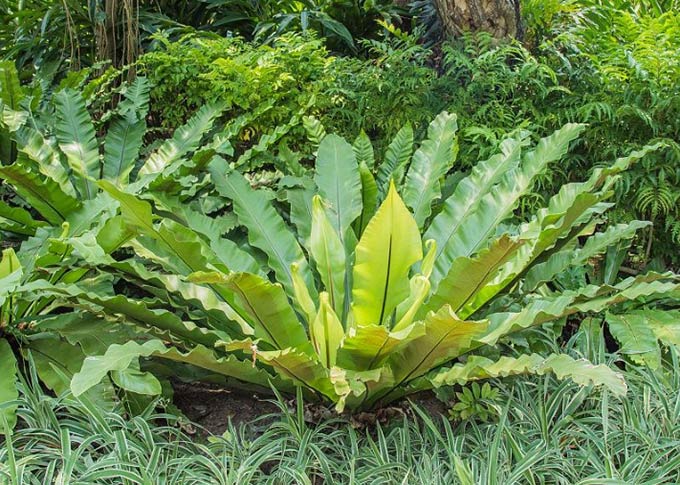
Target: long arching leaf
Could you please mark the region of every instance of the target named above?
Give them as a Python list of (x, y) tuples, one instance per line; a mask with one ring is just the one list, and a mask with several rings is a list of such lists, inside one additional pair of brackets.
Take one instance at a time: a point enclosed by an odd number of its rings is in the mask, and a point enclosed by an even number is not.
[(442, 210), (434, 219), (425, 233), (424, 239), (434, 239), (437, 245), (435, 263), (431, 279), (434, 289), (438, 286), (440, 280), (448, 274), (452, 263), (456, 258), (455, 247), (451, 244), (462, 225), (478, 208), (482, 200), (496, 183), (509, 171), (513, 170), (519, 164), (521, 153), (521, 141), (513, 139), (507, 139), (501, 145), (501, 153), (484, 162), (478, 163), (473, 169), (470, 175), (459, 182), (453, 194), (445, 200)]
[(402, 192), (405, 203), (412, 211), (419, 228), (421, 228), (431, 213), (431, 207), (434, 200), (441, 196), (440, 187), (440, 180), (449, 170), (453, 166), (454, 156), (455, 140), (457, 129), (457, 116), (443, 112), (434, 119), (428, 129), (428, 137), (413, 156)]
[(175, 131), (172, 138), (165, 141), (146, 161), (139, 170), (138, 179), (135, 185), (135, 189), (147, 186), (160, 174), (173, 171), (176, 167), (187, 154), (197, 149), (204, 135), (211, 129), (216, 118), (220, 116), (224, 108), (219, 104), (210, 104), (202, 107), (181, 127)]
[[(240, 360), (233, 355), (224, 357), (219, 357), (210, 349), (203, 346), (198, 346), (185, 353), (174, 347), (167, 347), (161, 340), (150, 340), (142, 344), (135, 342), (129, 342), (123, 345), (113, 344), (103, 355), (95, 356), (90, 356), (85, 359), (79, 372), (74, 375), (71, 384), (71, 390), (76, 397), (80, 395), (98, 383), (111, 371), (127, 369), (132, 363), (142, 357), (154, 356), (180, 362), (186, 363), (215, 372), (220, 375), (233, 377), (243, 381), (269, 387), (271, 379), (276, 379), (272, 375), (261, 369), (252, 366), (251, 362)], [(277, 386), (282, 385), (283, 389), (291, 390), (283, 383), (276, 381)]]
[(330, 205), (331, 221), (341, 240), (345, 242), (346, 233), (352, 222), (360, 216), (362, 207), (361, 179), (358, 164), (351, 145), (337, 135), (327, 135), (322, 141), (319, 147), (316, 164), (316, 171), (314, 180), (323, 199)]
[(82, 198), (92, 199), (97, 192), (96, 184), (87, 178), (97, 180), (101, 178), (101, 167), (99, 149), (93, 124), (82, 97), (79, 93), (71, 89), (64, 89), (54, 96), (57, 112), (56, 132), (60, 147), (66, 156), (69, 165), (79, 178), (74, 182)]
[(138, 157), (146, 129), (146, 115), (148, 111), (149, 95), (150, 86), (146, 78), (139, 76), (125, 91), (124, 98), (117, 107), (117, 115), (110, 126), (105, 140), (103, 166), (103, 177), (123, 185), (127, 185), (129, 173), (133, 169)]
[(299, 270), (312, 294), (316, 293), (312, 277), (302, 249), (292, 233), (266, 197), (262, 196), (252, 189), (246, 180), (240, 173), (233, 171), (227, 175), (228, 168), (224, 160), (215, 160), (209, 167), (213, 183), (220, 194), (232, 201), (234, 211), (239, 221), (248, 231), (248, 238), (252, 245), (260, 249), (267, 255), (270, 267), (274, 270), (278, 281), (284, 286), (288, 295), (293, 299), (294, 295), (293, 280), (291, 270), (292, 264), (297, 264)]
[(313, 201), (312, 226), (309, 247), (310, 254), (315, 264), (323, 285), (330, 298), (331, 305), (337, 314), (342, 315), (342, 310), (344, 306), (346, 261), (345, 250), (339, 237), (328, 219), (323, 202), (319, 196), (315, 196)]
[(522, 165), (506, 173), (497, 185), (483, 197), (474, 211), (470, 213), (456, 227), (455, 232), (447, 234), (444, 227), (444, 237), (441, 237), (441, 231), (432, 232), (425, 237), (436, 239), (441, 238), (437, 243), (442, 261), (439, 265), (440, 275), (446, 274), (453, 260), (459, 257), (472, 255), (485, 247), (501, 222), (511, 215), (519, 200), (531, 187), (535, 178), (544, 171), (548, 164), (562, 157), (567, 150), (571, 141), (575, 139), (584, 129), (584, 125), (568, 124), (548, 137), (540, 140), (536, 148), (524, 156)]
[(269, 342), (278, 349), (284, 349), (294, 347), (304, 352), (309, 352), (309, 342), (303, 327), (289, 303), (285, 293), (282, 288), (256, 275), (245, 273), (235, 273), (225, 278), (225, 284), (235, 292), (240, 303), (250, 317), (250, 322), (255, 330), (255, 336)]
[(16, 156), (16, 143), (11, 139), (10, 130), (3, 126), (2, 117), (4, 107), (13, 111), (18, 111), (20, 108), (20, 103), (24, 96), (20, 83), (19, 77), (13, 61), (7, 61), (0, 61), (0, 163), (5, 164), (13, 163)]
[(23, 235), (34, 235), (37, 228), (47, 224), (42, 221), (38, 221), (34, 220), (29, 212), (19, 207), (10, 207), (7, 203), (0, 201), (0, 230)]
[(444, 385), (462, 385), (470, 381), (523, 374), (530, 374), (543, 375), (551, 372), (560, 380), (569, 378), (578, 384), (583, 386), (592, 385), (605, 387), (616, 395), (626, 395), (627, 387), (622, 375), (603, 364), (595, 365), (585, 359), (575, 359), (565, 354), (555, 354), (545, 357), (535, 354), (528, 354), (517, 358), (509, 357), (502, 357), (496, 361), (480, 356), (472, 356), (465, 364), (457, 364), (449, 369), (444, 369), (427, 378), (435, 388)]
[[(16, 387), (18, 379), (18, 366), (13, 351), (6, 339), (0, 338), (0, 373), (3, 377), (0, 381), (0, 434), (4, 434), (11, 431), (15, 427), (17, 419), (16, 414), (17, 405), (11, 403), (18, 398), (18, 391)], [(7, 429), (3, 424), (6, 423)]]
[(103, 165), (103, 177), (123, 185), (127, 184), (130, 171), (132, 170), (139, 154), (146, 128), (146, 123), (144, 119), (139, 120), (134, 117), (125, 116), (115, 119), (110, 127), (106, 137)]

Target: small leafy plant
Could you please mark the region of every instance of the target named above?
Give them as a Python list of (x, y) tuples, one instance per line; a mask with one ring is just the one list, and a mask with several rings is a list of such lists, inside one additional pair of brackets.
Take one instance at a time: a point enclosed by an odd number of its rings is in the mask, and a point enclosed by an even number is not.
[(461, 420), (466, 420), (473, 417), (482, 422), (486, 422), (495, 419), (499, 413), (497, 402), (499, 396), (499, 392), (497, 388), (492, 388), (488, 382), (480, 386), (478, 382), (474, 382), (469, 386), (462, 387), (462, 391), (455, 393), (456, 401), (449, 410), (449, 418), (454, 421)]

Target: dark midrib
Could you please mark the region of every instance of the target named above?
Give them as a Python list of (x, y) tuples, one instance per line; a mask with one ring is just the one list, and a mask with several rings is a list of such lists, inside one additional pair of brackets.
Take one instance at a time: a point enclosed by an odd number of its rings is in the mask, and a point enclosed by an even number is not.
[(388, 247), (388, 255), (386, 276), (385, 280), (383, 296), (380, 317), (377, 323), (379, 325), (382, 323), (384, 316), (386, 305), (387, 296), (389, 288), (389, 283), (391, 267), (392, 251), (392, 235), (390, 232)]

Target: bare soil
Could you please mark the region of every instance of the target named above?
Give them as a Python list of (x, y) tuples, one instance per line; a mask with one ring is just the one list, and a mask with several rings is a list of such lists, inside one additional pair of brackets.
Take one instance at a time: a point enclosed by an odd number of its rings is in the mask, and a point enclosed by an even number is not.
[[(176, 383), (174, 385), (174, 403), (190, 420), (200, 426), (197, 432), (204, 436), (209, 434), (220, 435), (226, 430), (230, 421), (236, 426), (247, 424), (256, 431), (265, 429), (282, 413), (273, 396), (232, 389), (226, 389), (213, 385), (201, 383)], [(378, 423), (387, 425), (391, 420), (414, 415), (412, 403), (429, 415), (436, 418), (447, 414), (447, 406), (436, 398), (433, 393), (426, 392), (412, 396), (407, 400), (397, 402), (390, 406), (367, 412), (338, 415), (329, 404), (305, 403), (304, 408), (306, 421), (314, 423), (331, 418), (339, 418), (357, 428), (371, 428)], [(284, 403), (290, 412), (295, 412), (296, 404), (294, 399), (289, 399)]]

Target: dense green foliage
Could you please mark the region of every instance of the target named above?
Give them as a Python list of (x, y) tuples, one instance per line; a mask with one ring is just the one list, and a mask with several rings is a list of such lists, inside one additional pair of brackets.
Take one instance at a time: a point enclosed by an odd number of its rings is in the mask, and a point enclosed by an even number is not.
[[(0, 0), (0, 236), (0, 432), (4, 437), (0, 468), (13, 482), (81, 474), (84, 481), (115, 478), (126, 434), (143, 433), (126, 452), (146, 458), (151, 430), (135, 421), (118, 425), (115, 409), (149, 418), (159, 397), (171, 399), (176, 379), (282, 393), (348, 411), (373, 410), (428, 389), (451, 403), (450, 418), (499, 424), (473, 426), (475, 441), (494, 444), (488, 455), (475, 454), (447, 423), (443, 432), (424, 416), (423, 431), (404, 423), (393, 436), (448, 444), (441, 481), (543, 480), (543, 473), (558, 470), (561, 480), (673, 480), (677, 457), (658, 463), (677, 442), (674, 420), (649, 421), (664, 445), (629, 466), (623, 461), (638, 450), (624, 430), (610, 441), (608, 406), (627, 392), (622, 373), (635, 368), (659, 390), (677, 382), (677, 348), (680, 343), (680, 277), (669, 270), (680, 262), (680, 15), (676, 1), (523, 1), (527, 37), (501, 41), (481, 32), (443, 40), (432, 0), (412, 3), (413, 20), (392, 1), (337, 0), (199, 1), (195, 2), (114, 0), (45, 2)], [(315, 464), (284, 465), (291, 437), (276, 434), (250, 457), (234, 452), (246, 438), (233, 428), (231, 438), (197, 453), (205, 459), (188, 473), (219, 475), (209, 459), (237, 468), (224, 482), (266, 478), (252, 465), (269, 450), (280, 453), (282, 473), (292, 480), (359, 480), (358, 476), (337, 476), (335, 461), (351, 458), (315, 450)], [(102, 465), (82, 464), (65, 450), (71, 437), (84, 432), (78, 423), (57, 433), (66, 469), (16, 461), (15, 438), (23, 436), (16, 453), (45, 446), (21, 425), (54, 426), (55, 412), (36, 403), (40, 386), (74, 412), (97, 421), (102, 448), (88, 450), (96, 438), (85, 438), (78, 450)], [(601, 407), (605, 450), (577, 447), (555, 452), (593, 423), (574, 430), (565, 416), (557, 446), (535, 447), (538, 440), (549, 441), (549, 418), (561, 405), (569, 416), (581, 405)], [(543, 396), (510, 410), (516, 388), (531, 395), (530, 384), (477, 383), (521, 374), (552, 375), (583, 386), (580, 391), (545, 378)], [(126, 478), (134, 483), (165, 472), (186, 478), (165, 453), (175, 429), (160, 428), (162, 445), (147, 469), (128, 466)], [(505, 437), (510, 419), (525, 425), (529, 415), (540, 421), (530, 439)], [(299, 413), (272, 429), (315, 439)], [(359, 452), (359, 437), (334, 430), (329, 440)], [(391, 476), (369, 444), (368, 471)], [(650, 412), (650, 387), (630, 401)], [(600, 331), (621, 361), (605, 360)], [(380, 459), (397, 442), (379, 435)], [(679, 402), (663, 401), (668, 414)], [(608, 461), (597, 468), (594, 456)]]
[(209, 37), (226, 37), (236, 33), (249, 39), (268, 42), (285, 33), (298, 32), (317, 34), (325, 38), (332, 49), (355, 54), (359, 48), (356, 40), (377, 37), (385, 30), (379, 27), (378, 22), (399, 22), (404, 11), (389, 0), (308, 0), (302, 1), (280, 0), (238, 1), (210, 0), (183, 1), (173, 0), (93, 0), (85, 2), (73, 0), (0, 0), (0, 59), (11, 59), (17, 62), (24, 78), (35, 72), (44, 79), (58, 79), (70, 70), (112, 63), (117, 67), (134, 62), (140, 52), (155, 48), (154, 34), (161, 31), (175, 39), (195, 31), (210, 32)]
[[(633, 201), (618, 213), (621, 222), (637, 218), (651, 220), (655, 223), (639, 241), (635, 266), (647, 264), (658, 255), (657, 266), (675, 265), (679, 236), (678, 211), (680, 112), (678, 54), (680, 38), (678, 14), (671, 10), (658, 16), (601, 7), (596, 10), (583, 10), (578, 23), (567, 24), (569, 18), (555, 14), (534, 53), (517, 42), (499, 45), (486, 35), (468, 36), (444, 45), (436, 67), (432, 66), (433, 51), (418, 44), (417, 37), (393, 29), (387, 41), (364, 41), (368, 59), (330, 57), (319, 42), (305, 37), (285, 36), (270, 46), (257, 46), (238, 39), (209, 39), (191, 36), (173, 44), (163, 40), (161, 49), (142, 56), (139, 64), (152, 82), (152, 111), (154, 123), (168, 130), (184, 122), (197, 107), (216, 99), (226, 102), (230, 117), (245, 117), (236, 150), (245, 150), (264, 135), (274, 156), (305, 156), (308, 152), (302, 127), (305, 115), (315, 115), (329, 130), (349, 137), (363, 129), (382, 149), (407, 121), (420, 133), (430, 119), (443, 109), (459, 113), (461, 168), (469, 170), (475, 161), (489, 156), (507, 133), (527, 130), (535, 140), (570, 122), (587, 122), (590, 128), (564, 164), (548, 173), (522, 203), (522, 210), (533, 211), (546, 201), (544, 195), (594, 169), (595, 161), (610, 161), (653, 140), (663, 140), (668, 147), (649, 155), (617, 185), (617, 201)], [(599, 35), (605, 25), (613, 27), (612, 36)], [(573, 14), (583, 7), (560, 7)]]
[[(426, 137), (414, 152), (412, 128), (406, 124), (379, 158), (365, 133), (352, 146), (310, 118), (306, 126), (317, 146), (315, 171), (291, 162), (277, 166), (286, 175), (279, 180), (276, 204), (270, 192), (252, 189), (253, 182), (272, 183), (272, 175), (238, 173), (253, 169), (253, 150), (235, 153), (229, 141), (240, 133), (233, 121), (215, 131), (212, 126), (227, 104), (202, 106), (174, 135), (151, 150), (142, 150), (149, 87), (141, 76), (125, 90), (123, 101), (105, 116), (108, 131), (96, 130), (79, 93), (66, 88), (53, 96), (55, 117), (5, 108), (5, 129), (16, 146), (16, 160), (0, 172), (27, 209), (5, 202), (3, 228), (24, 240), (17, 254), (7, 249), (2, 262), (9, 339), (29, 349), (53, 338), (51, 360), (70, 362), (55, 376), (47, 360), (36, 367), (49, 388), (62, 393), (71, 378), (73, 392), (108, 396), (92, 387), (115, 385), (135, 396), (160, 394), (167, 385), (145, 370), (153, 369), (159, 377), (180, 373), (171, 362), (184, 362), (202, 370), (196, 377), (224, 376), (244, 383), (290, 391), (298, 385), (336, 403), (339, 409), (372, 406), (419, 390), (505, 374), (555, 372), (559, 377), (604, 384), (618, 393), (626, 389), (615, 372), (561, 356), (503, 356), (495, 345), (517, 331), (579, 312), (591, 312), (644, 297), (650, 302), (677, 289), (674, 274), (650, 274), (615, 282), (616, 271), (597, 286), (586, 280), (566, 289), (554, 281), (572, 266), (582, 267), (614, 245), (631, 239), (644, 223), (614, 226), (587, 239), (601, 222), (617, 174), (660, 146), (649, 147), (594, 172), (587, 182), (565, 185), (535, 216), (521, 224), (513, 212), (541, 175), (564, 154), (585, 127), (569, 124), (529, 149), (525, 133), (504, 140), (497, 155), (476, 165), (467, 177), (445, 177), (455, 166), (457, 118), (444, 112), (431, 123)], [(634, 322), (648, 332), (652, 342), (675, 343), (673, 322), (643, 315)], [(475, 356), (448, 369), (436, 369), (474, 350)], [(171, 363), (161, 365), (138, 360), (151, 355)], [(634, 337), (618, 331), (624, 347)], [(418, 358), (424, 348), (429, 358)]]
[[(226, 115), (231, 118), (244, 117), (245, 125), (240, 135), (242, 145), (248, 146), (264, 136), (274, 137), (273, 141), (285, 143), (293, 150), (302, 150), (306, 141), (302, 117), (313, 114), (334, 131), (350, 136), (362, 130), (381, 141), (392, 137), (407, 122), (421, 124), (428, 121), (435, 113), (431, 89), (436, 73), (424, 66), (425, 56), (422, 48), (400, 44), (396, 46), (378, 43), (369, 44), (377, 58), (371, 61), (331, 56), (321, 41), (308, 36), (286, 35), (269, 45), (254, 45), (239, 39), (208, 39), (191, 36), (174, 43), (164, 42), (162, 48), (142, 56), (139, 62), (140, 70), (151, 82), (152, 116), (162, 128), (173, 128), (184, 122), (197, 108), (208, 102), (221, 101), (227, 106)], [(385, 66), (389, 66), (389, 75), (399, 78), (399, 83), (387, 78)]]

